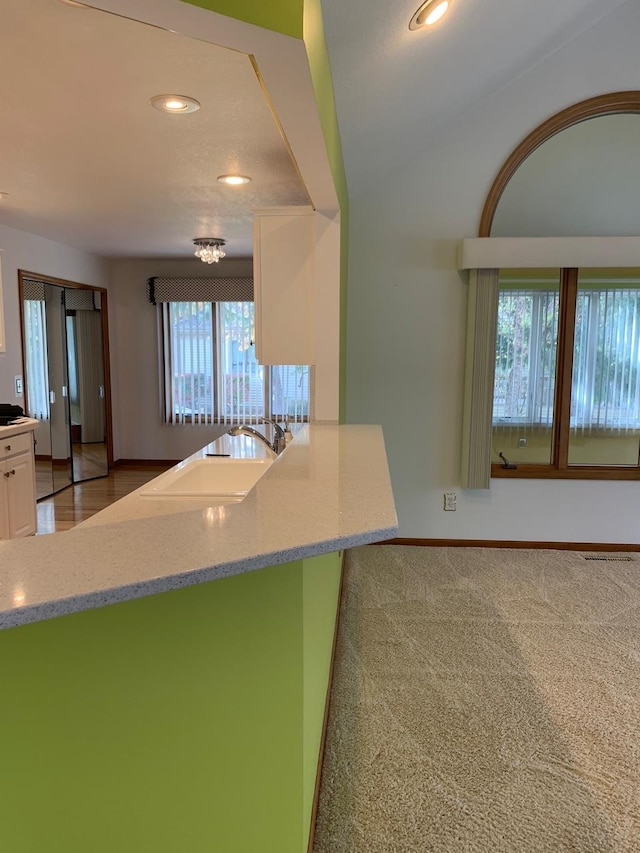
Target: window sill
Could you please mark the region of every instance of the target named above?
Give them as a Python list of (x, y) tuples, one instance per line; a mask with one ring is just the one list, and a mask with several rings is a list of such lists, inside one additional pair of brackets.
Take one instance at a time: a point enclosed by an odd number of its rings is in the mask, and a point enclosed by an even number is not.
[(591, 480), (640, 480), (640, 467), (634, 466), (607, 467), (589, 466), (577, 466), (561, 470), (553, 468), (547, 465), (536, 465), (526, 464), (518, 465), (518, 469), (506, 469), (501, 465), (491, 464), (491, 478), (503, 479), (546, 479)]
[[(637, 437), (640, 433), (640, 429), (629, 427), (607, 427), (595, 425), (591, 425), (583, 428), (570, 427), (570, 434), (575, 435), (595, 436), (601, 438)], [(549, 435), (552, 431), (551, 425), (534, 425), (514, 422), (509, 424), (501, 423), (492, 425), (492, 432), (499, 434), (505, 433), (510, 434), (517, 430), (525, 437), (530, 434)]]
[[(245, 419), (226, 420), (204, 416), (202, 418), (185, 415), (184, 417), (176, 416), (172, 419), (164, 421), (165, 425), (174, 426), (180, 426), (184, 425), (191, 426), (216, 427), (229, 427), (241, 425), (247, 425), (258, 426), (269, 425), (269, 420), (274, 420), (279, 423), (284, 423), (287, 416), (276, 416), (266, 420), (262, 417), (248, 417)], [(288, 415), (289, 425), (309, 423), (309, 419), (307, 417), (297, 420)]]

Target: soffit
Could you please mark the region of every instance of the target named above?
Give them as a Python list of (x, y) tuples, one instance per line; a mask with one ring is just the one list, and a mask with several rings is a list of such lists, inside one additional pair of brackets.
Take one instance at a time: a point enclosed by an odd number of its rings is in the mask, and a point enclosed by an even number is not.
[[(63, 243), (106, 256), (178, 257), (191, 255), (191, 238), (216, 235), (227, 240), (228, 255), (239, 257), (252, 255), (252, 210), (262, 207), (309, 204), (307, 194), (247, 55), (89, 8), (75, 8), (53, 0), (0, 0), (3, 24), (0, 76), (3, 82), (0, 103), (0, 190), (11, 194), (0, 206), (0, 222)], [(190, 95), (201, 102), (202, 110), (187, 116), (169, 116), (150, 107), (149, 98), (167, 91)], [(217, 183), (217, 175), (235, 172), (252, 176), (252, 183), (236, 189)]]

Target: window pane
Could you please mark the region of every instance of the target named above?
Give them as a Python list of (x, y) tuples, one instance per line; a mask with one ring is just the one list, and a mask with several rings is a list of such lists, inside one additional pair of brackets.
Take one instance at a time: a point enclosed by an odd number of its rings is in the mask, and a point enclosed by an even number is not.
[(238, 422), (247, 423), (254, 422), (265, 415), (265, 388), (264, 367), (259, 364), (255, 358), (254, 335), (254, 302), (224, 302), (218, 304), (218, 380), (219, 394), (218, 417), (223, 423)]
[(47, 345), (45, 311), (45, 301), (25, 300), (24, 305), (25, 321), (26, 359), (25, 368), (28, 399), (28, 415), (39, 420), (49, 420), (49, 392), (47, 358)]
[(277, 366), (266, 368), (256, 361), (254, 342), (255, 331), (253, 302), (171, 302), (162, 304), (165, 377), (166, 421), (177, 423), (189, 422), (258, 423), (265, 417), (303, 421), (309, 418), (309, 366)]
[(558, 327), (560, 270), (501, 270), (499, 276), (499, 290), (493, 413), (493, 462), (502, 462), (498, 454), (502, 453), (510, 462), (523, 463), (550, 464), (553, 450), (553, 421)]
[(166, 304), (168, 311), (169, 344), (168, 349), (169, 360), (168, 365), (170, 383), (168, 383), (168, 419), (183, 422), (186, 418), (198, 422), (211, 420), (214, 410), (212, 304), (205, 302), (171, 302)]
[(579, 274), (573, 361), (569, 450), (569, 465), (638, 465), (640, 426), (640, 380), (638, 368), (640, 357), (640, 269), (618, 270), (581, 270)]
[(281, 365), (271, 367), (271, 408), (272, 416), (282, 420), (287, 417), (292, 421), (300, 422), (308, 420), (309, 396), (309, 365)]

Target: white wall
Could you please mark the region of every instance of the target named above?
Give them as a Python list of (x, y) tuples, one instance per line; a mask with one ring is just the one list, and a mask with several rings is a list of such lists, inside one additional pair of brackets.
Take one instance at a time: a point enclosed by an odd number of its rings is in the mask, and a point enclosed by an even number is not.
[(149, 278), (156, 276), (252, 276), (252, 259), (236, 260), (227, 258), (213, 270), (198, 260), (122, 260), (111, 262), (110, 313), (111, 324), (110, 333), (112, 376), (119, 392), (113, 399), (114, 441), (114, 459), (183, 459), (226, 431), (228, 427), (195, 425), (173, 426), (162, 423), (157, 324), (157, 308), (147, 301), (146, 285)]
[[(637, 42), (640, 34), (640, 6), (629, 2), (603, 21), (464, 116), (445, 137), (430, 136), (428, 151), (382, 178), (369, 192), (351, 201), (350, 217), (347, 391), (347, 421), (383, 424), (402, 537), (430, 538), (606, 542), (639, 543), (640, 483), (494, 480), (488, 492), (460, 491), (460, 458), (467, 286), (465, 276), (456, 270), (456, 249), (459, 238), (477, 235), (480, 213), (495, 174), (515, 146), (539, 123), (570, 104), (605, 92), (640, 88)], [(459, 491), (457, 512), (443, 512), (443, 491)]]
[(0, 354), (0, 402), (8, 402), (24, 406), (24, 398), (15, 396), (14, 376), (23, 374), (17, 270), (21, 269), (96, 287), (108, 287), (109, 277), (107, 261), (91, 254), (0, 224), (0, 248), (2, 252), (2, 270), (7, 351)]

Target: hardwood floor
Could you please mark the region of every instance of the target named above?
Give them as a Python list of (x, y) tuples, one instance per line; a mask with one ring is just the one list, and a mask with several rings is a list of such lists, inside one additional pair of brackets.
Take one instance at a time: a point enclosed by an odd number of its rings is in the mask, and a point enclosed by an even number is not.
[(116, 467), (105, 477), (70, 486), (52, 497), (40, 500), (37, 505), (37, 535), (46, 534), (67, 530), (133, 491), (170, 467), (172, 463), (140, 467), (128, 466)]
[(108, 468), (106, 442), (99, 442), (87, 444), (82, 444), (78, 442), (72, 445), (73, 476), (75, 481), (79, 482), (94, 477), (101, 477)]
[(36, 457), (35, 463), (36, 471), (36, 497), (44, 497), (70, 484), (73, 470), (73, 480), (79, 482), (93, 478), (102, 476), (108, 467), (106, 446), (105, 442), (99, 443), (86, 444), (74, 443), (71, 457), (65, 461), (60, 460), (53, 463), (50, 457)]

